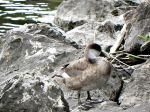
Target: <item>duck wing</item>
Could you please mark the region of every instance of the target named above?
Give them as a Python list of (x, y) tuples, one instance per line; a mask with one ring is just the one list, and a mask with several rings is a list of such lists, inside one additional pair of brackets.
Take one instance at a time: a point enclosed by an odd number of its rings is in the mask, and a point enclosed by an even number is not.
[(96, 63), (94, 64), (90, 64), (86, 70), (85, 69), (83, 73), (82, 74), (82, 78), (81, 76), (80, 81), (82, 85), (82, 90), (86, 90), (86, 91), (98, 88), (101, 88), (108, 80), (110, 76), (111, 70), (111, 64), (106, 59), (102, 57), (98, 57), (96, 60)]
[(64, 65), (63, 68), (62, 68), (64, 72), (68, 74), (70, 77), (74, 77), (80, 75), (87, 69), (88, 65), (87, 60), (86, 62), (84, 58), (81, 58), (81, 59), (73, 61), (69, 63)]

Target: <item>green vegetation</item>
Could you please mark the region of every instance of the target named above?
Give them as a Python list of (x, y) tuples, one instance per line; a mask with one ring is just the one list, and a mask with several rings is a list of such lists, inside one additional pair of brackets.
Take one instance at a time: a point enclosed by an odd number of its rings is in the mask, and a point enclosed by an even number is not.
[(138, 36), (139, 39), (145, 41), (143, 42), (150, 41), (150, 34), (144, 36), (142, 35)]

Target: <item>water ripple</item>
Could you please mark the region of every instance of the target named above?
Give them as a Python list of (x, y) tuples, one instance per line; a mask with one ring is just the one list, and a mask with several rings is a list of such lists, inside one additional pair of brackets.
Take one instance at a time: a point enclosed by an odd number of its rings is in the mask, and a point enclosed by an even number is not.
[(29, 23), (35, 23), (44, 22), (48, 23), (53, 21), (53, 18), (56, 12), (56, 8), (60, 3), (63, 0), (50, 0), (52, 1), (44, 0), (31, 1), (25, 0), (0, 0), (0, 36), (2, 36), (6, 31), (24, 24)]

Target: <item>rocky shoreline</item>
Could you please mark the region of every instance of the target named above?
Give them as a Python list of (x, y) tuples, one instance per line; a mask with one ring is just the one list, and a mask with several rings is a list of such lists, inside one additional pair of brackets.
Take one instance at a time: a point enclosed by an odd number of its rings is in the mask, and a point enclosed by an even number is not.
[[(9, 31), (1, 38), (0, 43), (0, 94), (0, 112), (82, 112), (149, 112), (150, 110), (149, 104), (150, 104), (150, 49), (150, 3), (148, 0), (144, 2), (144, 0), (140, 2), (131, 0), (128, 1), (124, 0), (118, 0), (114, 1), (108, 0), (64, 0), (58, 8), (54, 23), (46, 24), (42, 23), (36, 24), (27, 24)], [(112, 53), (108, 58), (113, 64), (113, 71), (106, 87), (99, 90), (93, 90), (91, 93), (93, 99), (99, 99), (102, 103), (83, 102), (88, 103), (91, 107), (87, 109), (80, 108), (77, 104), (77, 99), (76, 92), (68, 90), (61, 83), (61, 78), (52, 78), (54, 74), (58, 73), (61, 66), (65, 63), (82, 57), (85, 46), (93, 41), (101, 45), (103, 50), (107, 51), (108, 55), (110, 50)], [(84, 102), (85, 100), (86, 96), (84, 92), (82, 92), (81, 97)], [(113, 46), (117, 43), (117, 47)], [(122, 61), (120, 63), (116, 60)]]

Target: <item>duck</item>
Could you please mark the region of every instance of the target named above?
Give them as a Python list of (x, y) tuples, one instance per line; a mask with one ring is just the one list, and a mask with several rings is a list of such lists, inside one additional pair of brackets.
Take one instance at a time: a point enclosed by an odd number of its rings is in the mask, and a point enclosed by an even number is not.
[(87, 99), (85, 100), (92, 100), (91, 98), (90, 91), (96, 89), (101, 89), (101, 88), (106, 86), (108, 84), (106, 84), (109, 79), (111, 72), (112, 65), (111, 64), (103, 55), (102, 57), (103, 53), (101, 47), (101, 46), (95, 43), (93, 43), (88, 45), (87, 45), (84, 51), (84, 56), (81, 58), (77, 60), (72, 61), (62, 66), (61, 69), (63, 71), (61, 75), (64, 80), (63, 81), (63, 82), (68, 89), (73, 90), (78, 92), (78, 104), (82, 104), (80, 97), (80, 92), (82, 91), (86, 91), (87, 93)]

